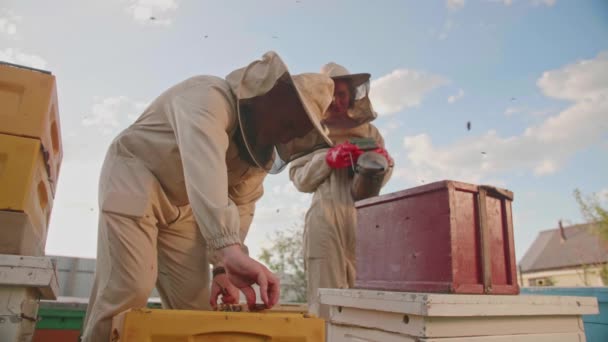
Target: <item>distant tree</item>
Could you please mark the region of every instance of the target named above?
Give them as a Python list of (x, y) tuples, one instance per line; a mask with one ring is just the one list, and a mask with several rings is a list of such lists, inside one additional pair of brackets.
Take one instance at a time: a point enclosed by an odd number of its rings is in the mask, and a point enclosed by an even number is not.
[[(601, 195), (591, 194), (593, 195), (583, 195), (579, 189), (575, 189), (574, 194), (582, 214), (586, 221), (594, 225), (594, 233), (598, 234), (604, 244), (608, 244), (608, 209), (604, 208), (601, 203)], [(603, 264), (600, 271), (600, 276), (605, 286), (608, 285), (608, 265)], [(608, 194), (606, 194), (604, 199), (608, 200)]]
[(306, 275), (304, 267), (303, 248), (303, 224), (295, 224), (291, 229), (277, 231), (271, 239), (271, 244), (269, 248), (263, 248), (259, 256), (259, 260), (266, 264), (268, 268), (282, 278), (281, 289), (281, 300), (301, 303), (305, 303), (307, 299), (306, 290)]
[[(579, 206), (582, 214), (585, 220), (595, 225), (600, 236), (604, 242), (608, 243), (608, 209), (601, 206), (601, 195), (583, 195), (579, 189), (575, 189), (574, 195)], [(608, 194), (606, 194), (604, 199), (608, 200)]]
[(600, 276), (602, 280), (604, 285), (608, 285), (608, 268), (605, 264), (600, 271)]

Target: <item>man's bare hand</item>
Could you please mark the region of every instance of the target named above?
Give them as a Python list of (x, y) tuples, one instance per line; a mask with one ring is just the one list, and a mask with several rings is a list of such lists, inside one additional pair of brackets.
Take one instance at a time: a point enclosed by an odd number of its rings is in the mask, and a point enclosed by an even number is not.
[(213, 309), (217, 309), (218, 298), (222, 295), (222, 303), (227, 304), (238, 304), (240, 295), (239, 291), (229, 280), (227, 274), (219, 274), (213, 278), (212, 283), (210, 298), (210, 303)]
[(248, 306), (251, 310), (255, 309), (256, 299), (256, 295), (251, 285), (258, 284), (260, 288), (261, 299), (268, 309), (272, 308), (278, 302), (280, 294), (280, 282), (278, 278), (263, 265), (246, 255), (238, 245), (232, 245), (219, 250), (222, 257), (222, 263), (226, 270), (228, 279), (234, 286), (242, 291), (246, 298)]

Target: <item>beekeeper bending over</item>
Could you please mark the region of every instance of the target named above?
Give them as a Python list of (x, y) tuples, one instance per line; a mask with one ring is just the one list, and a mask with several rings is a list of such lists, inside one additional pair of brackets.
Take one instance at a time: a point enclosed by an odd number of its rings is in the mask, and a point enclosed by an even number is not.
[[(321, 146), (332, 145), (320, 120), (331, 103), (334, 85), (329, 76), (318, 74), (290, 75), (286, 66), (276, 53), (270, 52), (247, 66), (231, 73), (224, 79), (212, 76), (197, 76), (177, 84), (160, 95), (133, 124), (117, 136), (111, 144), (102, 168), (99, 190), (100, 211), (98, 236), (97, 269), (86, 316), (83, 341), (109, 341), (112, 317), (127, 309), (146, 306), (149, 295), (156, 285), (165, 309), (207, 309), (216, 303), (221, 290), (227, 298), (238, 299), (240, 288), (250, 305), (255, 304), (256, 296), (251, 284), (259, 284), (262, 301), (270, 308), (277, 303), (279, 296), (279, 279), (265, 267), (247, 255), (241, 247), (254, 214), (255, 203), (263, 194), (262, 182), (267, 174), (279, 172), (288, 162)], [(213, 285), (209, 293), (209, 264), (215, 263)]]
[[(330, 139), (337, 145), (332, 148), (320, 150), (294, 161), (290, 168), (290, 177), (298, 191), (314, 193), (311, 206), (305, 216), (304, 251), (309, 311), (314, 314), (323, 318), (329, 318), (328, 308), (318, 302), (317, 289), (322, 288), (349, 288), (354, 285), (355, 273), (355, 243), (356, 213), (353, 201), (378, 193), (380, 189), (388, 180), (391, 174), (393, 163), (384, 148), (384, 141), (378, 130), (370, 122), (378, 116), (372, 108), (368, 95), (370, 74), (351, 74), (343, 67), (334, 63), (329, 63), (322, 68), (321, 72), (331, 77), (335, 81), (334, 99), (322, 122), (330, 128)], [(371, 179), (374, 189), (365, 188), (365, 184), (359, 184), (360, 175), (358, 173), (363, 158), (367, 159), (367, 155), (371, 156), (371, 171), (375, 171), (374, 165), (381, 165)], [(357, 144), (356, 139), (369, 138), (376, 146), (367, 142), (363, 144)], [(362, 154), (368, 150), (373, 153)]]

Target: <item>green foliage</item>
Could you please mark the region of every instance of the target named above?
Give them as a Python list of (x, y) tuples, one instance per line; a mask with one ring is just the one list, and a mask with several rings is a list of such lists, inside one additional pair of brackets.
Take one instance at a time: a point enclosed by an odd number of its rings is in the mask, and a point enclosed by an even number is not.
[[(585, 220), (596, 225), (599, 236), (604, 242), (608, 243), (608, 209), (602, 207), (600, 196), (594, 194), (586, 196), (582, 194), (580, 190), (576, 188), (574, 195)], [(605, 195), (607, 201), (608, 199), (608, 195)]]
[(276, 232), (271, 239), (271, 247), (262, 249), (259, 260), (268, 266), (270, 270), (274, 272), (281, 277), (281, 300), (292, 302), (305, 303), (307, 299), (306, 292), (306, 275), (304, 267), (303, 248), (303, 225), (295, 225), (290, 229)]
[(608, 285), (608, 265), (604, 265), (601, 270), (600, 272), (600, 276), (604, 285)]

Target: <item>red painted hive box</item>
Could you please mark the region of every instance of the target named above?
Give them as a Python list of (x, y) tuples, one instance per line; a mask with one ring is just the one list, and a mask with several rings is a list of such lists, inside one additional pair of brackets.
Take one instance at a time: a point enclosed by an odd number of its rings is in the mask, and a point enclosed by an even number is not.
[(518, 294), (511, 203), (514, 195), (510, 191), (489, 186), (481, 186), (452, 181), (442, 181), (356, 202), (358, 220), (357, 233), (357, 275), (355, 284), (356, 288), (396, 291), (475, 294)]

